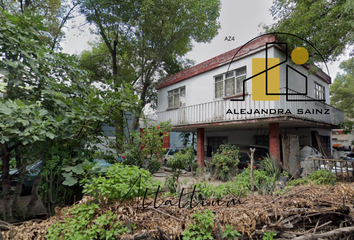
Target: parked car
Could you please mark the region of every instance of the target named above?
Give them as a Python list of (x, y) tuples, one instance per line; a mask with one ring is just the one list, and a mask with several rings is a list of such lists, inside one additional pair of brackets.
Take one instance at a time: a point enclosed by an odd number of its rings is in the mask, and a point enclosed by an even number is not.
[[(182, 150), (186, 150), (189, 148), (166, 148), (166, 151), (164, 152), (164, 156), (162, 164), (165, 166), (168, 166), (168, 160), (169, 158), (173, 158), (176, 153)], [(185, 169), (187, 171), (191, 171), (191, 166), (188, 164)], [(194, 159), (195, 164), (197, 161), (196, 151), (194, 150), (195, 157)]]
[(167, 162), (169, 157), (173, 158), (173, 155), (178, 152), (182, 150), (183, 149), (187, 149), (185, 148), (166, 148), (165, 153), (164, 151), (163, 165), (166, 166), (167, 166)]
[[(22, 185), (22, 194), (30, 192), (38, 175), (39, 174), (42, 163), (42, 161), (38, 161), (33, 164), (27, 166), (25, 176)], [(14, 189), (18, 182), (18, 177), (19, 171), (15, 168), (10, 170), (9, 172), (12, 189)], [(2, 190), (2, 173), (0, 173), (0, 190)]]
[(344, 160), (349, 160), (354, 161), (354, 152), (351, 152), (346, 154), (342, 157), (340, 157)]
[[(42, 164), (42, 161), (39, 161), (35, 163), (27, 166), (25, 176), (22, 185), (22, 194), (30, 193), (37, 177), (40, 172)], [(92, 168), (94, 174), (105, 173), (110, 166), (113, 166), (105, 160), (101, 159), (94, 159), (93, 162), (97, 164)], [(15, 168), (16, 169), (11, 169), (9, 173), (12, 189), (14, 189), (17, 184), (19, 179), (18, 178), (19, 171)], [(2, 175), (0, 172), (0, 191), (1, 193), (2, 183)]]
[(269, 153), (268, 149), (266, 147), (252, 146), (248, 146), (246, 147), (240, 147), (238, 156), (239, 158), (238, 171), (242, 173), (243, 169), (249, 167), (247, 166), (251, 164), (251, 157), (250, 148), (255, 148), (254, 157), (254, 165), (256, 169), (259, 169), (261, 164), (261, 162)]

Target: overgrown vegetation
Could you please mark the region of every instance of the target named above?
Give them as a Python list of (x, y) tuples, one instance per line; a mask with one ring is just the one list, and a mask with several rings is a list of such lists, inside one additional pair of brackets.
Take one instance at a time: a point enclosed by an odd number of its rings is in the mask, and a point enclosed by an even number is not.
[(302, 178), (296, 179), (295, 179), (287, 183), (287, 186), (293, 186), (306, 185), (312, 182), (316, 185), (331, 185), (333, 186), (336, 182), (336, 175), (333, 173), (324, 169), (316, 171), (315, 171), (310, 174), (306, 179), (300, 179)]
[(123, 223), (119, 222), (116, 215), (109, 211), (104, 214), (98, 215), (99, 205), (94, 203), (88, 204), (81, 204), (78, 206), (74, 206), (67, 213), (68, 217), (64, 219), (63, 223), (59, 222), (55, 223), (48, 229), (46, 237), (48, 239), (57, 239), (76, 240), (99, 239), (112, 240), (117, 239), (117, 237), (124, 233), (129, 233), (130, 231)]
[(152, 175), (146, 170), (140, 168), (136, 166), (131, 166), (118, 163), (109, 168), (104, 176), (98, 176), (91, 179), (93, 180), (87, 179), (82, 182), (85, 183), (83, 193), (91, 195), (97, 199), (101, 202), (108, 203), (116, 200), (131, 199), (140, 196), (144, 196), (145, 190), (149, 189), (147, 196), (156, 191), (161, 182), (153, 179)]
[(172, 177), (168, 176), (166, 176), (165, 181), (165, 186), (167, 186), (171, 193), (176, 193), (178, 188), (181, 184), (179, 181), (179, 178), (182, 173), (182, 169), (185, 169), (188, 164), (193, 163), (195, 157), (193, 148), (192, 146), (186, 150), (182, 150), (174, 154), (173, 158), (171, 157), (170, 156), (167, 162), (167, 165), (170, 166), (173, 174)]
[(195, 222), (196, 223), (191, 223), (186, 230), (182, 233), (183, 237), (184, 240), (213, 240), (214, 238), (212, 235), (213, 230), (212, 228), (214, 225), (214, 215), (208, 208), (203, 214), (198, 211), (197, 213), (192, 215), (192, 217)]
[(239, 162), (238, 155), (238, 150), (236, 146), (229, 143), (224, 142), (219, 148), (215, 154), (213, 152), (211, 166), (215, 167), (215, 173), (221, 180), (225, 181), (231, 179), (231, 176), (236, 174), (237, 170), (237, 166)]
[(142, 119), (145, 127), (143, 131), (139, 133), (135, 131), (131, 132), (129, 141), (124, 145), (124, 152), (122, 155), (126, 156), (126, 160), (122, 162), (131, 165), (135, 165), (141, 168), (145, 168), (151, 172), (155, 172), (159, 169), (160, 165), (159, 159), (161, 159), (163, 154), (165, 150), (162, 146), (163, 142), (163, 138), (168, 136), (171, 126), (170, 122), (160, 122), (158, 125), (152, 121), (147, 119)]

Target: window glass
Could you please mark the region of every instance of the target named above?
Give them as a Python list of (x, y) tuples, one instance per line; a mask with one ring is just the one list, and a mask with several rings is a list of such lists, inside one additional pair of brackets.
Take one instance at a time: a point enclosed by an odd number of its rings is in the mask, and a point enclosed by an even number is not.
[(185, 106), (186, 102), (185, 95), (185, 86), (183, 86), (183, 87), (171, 90), (172, 91), (168, 91), (168, 108), (177, 108), (183, 106)]
[(235, 78), (229, 78), (231, 79), (227, 79), (225, 82), (225, 96), (227, 96), (234, 95), (235, 93)]
[(236, 70), (236, 76), (245, 75), (246, 73), (246, 67), (243, 67)]
[(237, 89), (236, 92), (238, 93), (242, 93), (243, 91), (243, 82), (246, 78), (246, 76), (240, 76), (242, 77), (237, 77), (236, 80)]

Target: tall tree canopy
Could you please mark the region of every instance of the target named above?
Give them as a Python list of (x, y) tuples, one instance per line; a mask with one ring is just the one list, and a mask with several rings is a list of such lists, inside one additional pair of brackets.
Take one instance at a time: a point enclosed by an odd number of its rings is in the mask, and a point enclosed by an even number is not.
[(41, 16), (43, 24), (46, 28), (46, 31), (42, 32), (42, 38), (45, 38), (47, 43), (50, 47), (53, 50), (59, 47), (59, 42), (64, 37), (64, 33), (63, 29), (69, 19), (73, 18), (73, 15), (78, 4), (72, 1), (68, 0), (43, 0), (39, 1), (23, 0), (0, 0), (0, 9), (15, 15), (23, 15), (28, 13), (34, 15)]
[[(314, 44), (326, 61), (329, 60), (334, 61), (348, 46), (352, 46), (354, 42), (354, 0), (337, 0), (333, 1), (323, 0), (275, 0), (271, 9), (271, 12), (276, 22), (273, 25), (266, 27), (267, 32), (282, 32), (291, 33), (303, 38)], [(306, 45), (307, 44), (295, 38), (290, 38), (284, 35), (278, 36), (292, 47)], [(312, 47), (306, 47), (314, 61), (323, 61), (318, 54)]]
[(352, 58), (346, 61), (345, 61), (340, 64), (340, 69), (344, 72), (338, 74), (335, 79), (334, 83), (330, 86), (330, 97), (331, 95), (330, 101), (332, 105), (344, 111), (347, 116), (354, 119), (354, 101), (353, 103), (354, 95), (354, 58)]
[(163, 71), (163, 67), (173, 69), (170, 64), (173, 60), (183, 56), (192, 49), (192, 40), (199, 42), (208, 42), (216, 35), (220, 26), (218, 21), (220, 6), (220, 0), (144, 0), (122, 1), (97, 0), (81, 0), (80, 4), (82, 13), (86, 16), (87, 21), (95, 26), (95, 33), (100, 35), (109, 52), (112, 66), (112, 81), (115, 86), (120, 83), (126, 82), (134, 86), (140, 100), (136, 114), (133, 128), (136, 129), (141, 112), (150, 99), (154, 90), (154, 81)]

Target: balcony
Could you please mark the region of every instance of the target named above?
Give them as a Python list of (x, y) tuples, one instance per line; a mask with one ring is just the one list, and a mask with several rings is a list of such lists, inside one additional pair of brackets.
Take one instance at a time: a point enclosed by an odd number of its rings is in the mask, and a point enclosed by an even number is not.
[[(325, 103), (324, 102), (312, 101), (313, 99), (307, 96), (289, 96), (289, 99), (294, 100), (302, 100), (300, 101), (286, 101), (286, 96), (281, 95), (279, 101), (252, 101), (252, 94), (248, 94), (245, 98), (245, 101), (239, 101), (221, 100), (184, 107), (172, 110), (158, 112), (158, 122), (167, 121), (170, 119), (173, 126), (177, 126), (197, 124), (243, 120), (258, 119), (262, 118), (290, 116), (312, 121), (334, 125), (344, 122), (344, 113), (340, 110)], [(226, 114), (229, 108), (232, 113)], [(285, 89), (279, 89), (284, 93), (285, 93)], [(294, 93), (296, 92), (288, 90), (289, 92)]]

